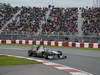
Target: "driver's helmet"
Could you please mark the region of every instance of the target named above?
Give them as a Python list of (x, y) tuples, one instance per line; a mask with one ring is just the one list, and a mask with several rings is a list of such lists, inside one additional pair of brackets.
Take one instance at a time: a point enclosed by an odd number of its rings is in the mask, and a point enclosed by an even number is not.
[(39, 44), (37, 47), (37, 51), (40, 47), (40, 46)]
[(38, 45), (37, 48), (38, 51), (40, 48), (45, 50), (45, 46), (43, 45)]

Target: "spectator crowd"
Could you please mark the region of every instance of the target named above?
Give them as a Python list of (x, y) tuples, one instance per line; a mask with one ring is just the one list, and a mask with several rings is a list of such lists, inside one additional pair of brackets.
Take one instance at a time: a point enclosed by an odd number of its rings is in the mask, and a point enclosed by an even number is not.
[(58, 33), (62, 35), (66, 34), (64, 35), (69, 34), (74, 34), (78, 32), (77, 28), (78, 22), (77, 24), (78, 14), (78, 9), (76, 8), (57, 8), (53, 7), (51, 11), (48, 19), (47, 20), (47, 24), (46, 22), (43, 28), (43, 32), (46, 34), (52, 34), (50, 33), (57, 34), (55, 33), (60, 32)]
[[(7, 24), (8, 21), (11, 20), (11, 23), (10, 21), (5, 29), (7, 31), (14, 31), (25, 32), (33, 34), (35, 34), (40, 30), (42, 29), (41, 33), (44, 34), (51, 34), (58, 35), (59, 32), (60, 35), (64, 35), (77, 34), (78, 32), (78, 8), (60, 8), (52, 6), (46, 7), (27, 7), (23, 6), (21, 7), (15, 6), (17, 7), (12, 7), (11, 5), (7, 4), (0, 4), (0, 29), (6, 24)], [(81, 13), (83, 21), (82, 30), (84, 34), (95, 33), (96, 33), (100, 32), (100, 8), (86, 8), (88, 9), (83, 8), (81, 9), (82, 11), (82, 15)], [(20, 13), (17, 12), (21, 11), (20, 12)], [(48, 18), (47, 16), (48, 13)], [(13, 16), (16, 15), (15, 17)]]
[(82, 14), (83, 22), (82, 29), (83, 33), (89, 35), (87, 34), (99, 33), (100, 31), (100, 8), (88, 8), (86, 9), (82, 9)]
[(0, 4), (0, 30), (7, 22), (8, 21), (12, 18), (15, 13), (17, 13), (20, 8), (18, 7), (13, 7), (8, 4)]

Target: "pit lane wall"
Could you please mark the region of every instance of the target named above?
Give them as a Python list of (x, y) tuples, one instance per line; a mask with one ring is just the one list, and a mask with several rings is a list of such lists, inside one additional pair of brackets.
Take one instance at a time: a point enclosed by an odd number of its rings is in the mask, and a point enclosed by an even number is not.
[(26, 40), (0, 40), (0, 44), (16, 44), (23, 45), (21, 44), (30, 45), (41, 45), (54, 46), (61, 46), (68, 47), (66, 46), (70, 47), (74, 47), (87, 48), (100, 48), (100, 43), (86, 43), (72, 42), (60, 41), (56, 42), (58, 41), (40, 41)]

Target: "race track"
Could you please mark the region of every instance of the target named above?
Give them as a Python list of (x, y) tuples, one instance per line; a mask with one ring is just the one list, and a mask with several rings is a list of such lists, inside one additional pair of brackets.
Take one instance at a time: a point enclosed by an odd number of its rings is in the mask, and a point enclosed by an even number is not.
[[(64, 54), (68, 56), (68, 58), (64, 60), (52, 60), (50, 61), (54, 62), (68, 66), (81, 70), (91, 73), (94, 75), (100, 75), (100, 51), (86, 50), (78, 50), (67, 48), (61, 49), (63, 48), (50, 48), (53, 50), (62, 50)], [(16, 55), (21, 56), (28, 57), (27, 54), (27, 50), (31, 49), (29, 48), (31, 47), (23, 47), (11, 46), (7, 47), (9, 46), (0, 46), (0, 54), (5, 54)], [(46, 59), (40, 58), (38, 58), (44, 60)]]

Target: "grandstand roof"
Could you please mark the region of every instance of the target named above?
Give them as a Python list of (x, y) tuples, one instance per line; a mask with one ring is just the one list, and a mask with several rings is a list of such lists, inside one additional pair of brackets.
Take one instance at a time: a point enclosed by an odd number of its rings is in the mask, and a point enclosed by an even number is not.
[(9, 3), (13, 6), (38, 6), (45, 7), (49, 5), (50, 4), (52, 4), (58, 7), (84, 7), (89, 6), (90, 8), (93, 4), (93, 0), (0, 0), (0, 3)]

